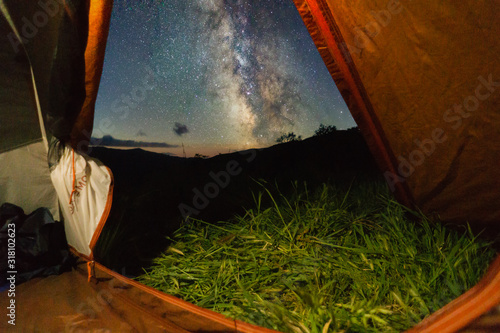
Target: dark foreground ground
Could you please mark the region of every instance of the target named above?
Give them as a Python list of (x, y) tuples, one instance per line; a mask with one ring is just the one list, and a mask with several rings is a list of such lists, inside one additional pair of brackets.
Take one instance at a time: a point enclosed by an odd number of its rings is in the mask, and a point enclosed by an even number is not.
[[(150, 260), (158, 256), (169, 244), (168, 238), (181, 225), (187, 216), (211, 222), (228, 219), (255, 205), (254, 195), (263, 189), (259, 183), (263, 183), (274, 194), (290, 195), (295, 181), (301, 191), (306, 182), (308, 191), (313, 191), (322, 184), (329, 181), (347, 188), (352, 182), (380, 179), (380, 173), (365, 143), (357, 130), (348, 130), (311, 138), (301, 141), (275, 145), (269, 148), (219, 155), (209, 159), (175, 157), (149, 152), (140, 149), (121, 150), (98, 147), (92, 148), (91, 156), (99, 159), (112, 170), (115, 181), (114, 196), (111, 212), (95, 251), (97, 261), (121, 273), (133, 276), (142, 273), (142, 267), (149, 266)], [(263, 200), (263, 206), (270, 206), (269, 200)]]

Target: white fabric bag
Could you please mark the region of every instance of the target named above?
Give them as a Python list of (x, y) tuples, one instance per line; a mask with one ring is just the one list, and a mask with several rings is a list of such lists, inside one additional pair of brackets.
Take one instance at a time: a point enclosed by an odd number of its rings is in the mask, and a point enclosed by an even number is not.
[(93, 248), (108, 216), (111, 206), (113, 187), (113, 177), (111, 171), (98, 160), (77, 152), (70, 147), (66, 145), (57, 165), (51, 168), (51, 178), (59, 198), (65, 225), (65, 230), (68, 244), (78, 252), (93, 260)]

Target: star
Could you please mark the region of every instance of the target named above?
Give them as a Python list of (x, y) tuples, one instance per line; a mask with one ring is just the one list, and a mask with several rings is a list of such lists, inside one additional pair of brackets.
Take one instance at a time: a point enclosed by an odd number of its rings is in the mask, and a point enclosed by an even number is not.
[[(143, 129), (151, 140), (180, 144), (181, 139), (172, 129), (175, 123), (186, 125), (190, 131), (182, 134), (182, 142), (186, 145), (205, 143), (215, 145), (231, 142), (234, 149), (269, 146), (284, 133), (293, 132), (304, 137), (312, 136), (320, 123), (333, 125), (340, 129), (356, 126), (293, 3), (285, 0), (262, 1), (239, 0), (225, 1), (196, 0), (190, 1), (170, 0), (150, 2), (116, 2), (113, 10), (103, 73), (96, 108), (95, 131), (123, 139)], [(125, 98), (128, 102), (127, 113), (120, 109), (124, 107), (120, 101)], [(139, 90), (144, 91), (145, 99), (134, 99)], [(109, 129), (99, 124), (111, 122), (115, 125)], [(152, 75), (144, 69), (151, 68)], [(145, 88), (144, 81), (152, 88)]]

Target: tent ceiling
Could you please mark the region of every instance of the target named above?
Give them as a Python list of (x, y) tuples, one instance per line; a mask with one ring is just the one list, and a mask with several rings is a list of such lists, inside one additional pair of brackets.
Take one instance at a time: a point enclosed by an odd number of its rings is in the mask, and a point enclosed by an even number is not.
[(31, 75), (27, 58), (22, 51), (16, 53), (9, 39), (11, 31), (10, 26), (2, 15), (0, 18), (0, 127), (0, 153), (9, 150), (41, 140), (41, 134), (37, 114), (35, 102), (32, 96), (32, 92)]

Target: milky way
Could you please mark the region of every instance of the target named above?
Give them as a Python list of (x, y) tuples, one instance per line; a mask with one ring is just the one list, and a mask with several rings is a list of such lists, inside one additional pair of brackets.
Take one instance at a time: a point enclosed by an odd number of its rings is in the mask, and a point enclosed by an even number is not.
[[(321, 123), (347, 128), (355, 125), (295, 8), (292, 1), (208, 0), (184, 1), (170, 0), (166, 1), (129, 1), (115, 3), (106, 56), (105, 65), (96, 111), (96, 129), (124, 139), (135, 139), (131, 133), (140, 133), (154, 140), (178, 144), (180, 136), (172, 129), (175, 123), (185, 124), (189, 129), (182, 137), (183, 142), (194, 144), (230, 145), (243, 147), (271, 145), (282, 133), (293, 131), (305, 137), (312, 135)], [(103, 128), (100, 123), (109, 124), (104, 120), (110, 120), (114, 125)]]
[(267, 8), (256, 7), (245, 1), (207, 1), (201, 0), (197, 3), (201, 9), (201, 25), (204, 29), (202, 36), (206, 37), (210, 46), (218, 45), (209, 49), (213, 59), (209, 71), (211, 79), (208, 86), (224, 103), (225, 112), (241, 136), (247, 140), (254, 139), (265, 142), (277, 137), (285, 130), (292, 130), (295, 121), (302, 116), (299, 111), (301, 104), (297, 78), (285, 66), (280, 52), (287, 52), (289, 48), (285, 39), (274, 33), (277, 29), (276, 24)]

